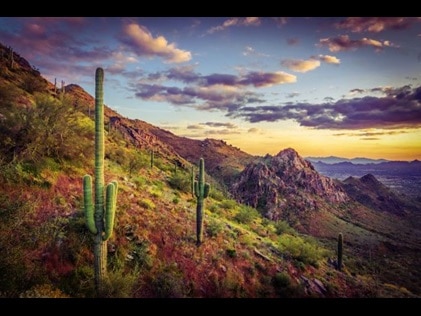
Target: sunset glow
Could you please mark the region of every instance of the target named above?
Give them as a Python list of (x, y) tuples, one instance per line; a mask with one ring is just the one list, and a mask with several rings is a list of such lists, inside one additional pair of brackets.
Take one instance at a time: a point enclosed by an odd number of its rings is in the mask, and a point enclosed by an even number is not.
[(97, 66), (105, 69), (105, 103), (125, 117), (143, 120), (179, 135), (197, 139), (212, 138), (221, 139), (253, 155), (275, 154), (287, 147), (295, 148), (302, 156), (327, 156), (381, 158), (393, 160), (421, 160), (421, 18), (369, 18), (281, 18), (237, 17), (197, 18), (193, 17), (139, 18), (0, 18), (0, 41), (30, 62), (47, 80), (77, 84), (93, 95), (94, 87), (92, 76)]

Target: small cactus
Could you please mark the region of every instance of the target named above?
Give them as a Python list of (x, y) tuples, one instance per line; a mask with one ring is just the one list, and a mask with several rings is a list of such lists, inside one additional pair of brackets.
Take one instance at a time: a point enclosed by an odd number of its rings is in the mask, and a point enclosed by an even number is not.
[(341, 233), (339, 233), (338, 238), (338, 242), (337, 259), (337, 267), (338, 271), (340, 271), (342, 270), (343, 248), (343, 234)]
[(198, 181), (194, 181), (194, 194), (197, 199), (196, 218), (196, 224), (197, 246), (200, 246), (203, 240), (203, 227), (204, 205), (204, 199), (208, 197), (210, 189), (210, 184), (205, 182), (204, 158), (200, 158), (199, 163), (199, 177)]

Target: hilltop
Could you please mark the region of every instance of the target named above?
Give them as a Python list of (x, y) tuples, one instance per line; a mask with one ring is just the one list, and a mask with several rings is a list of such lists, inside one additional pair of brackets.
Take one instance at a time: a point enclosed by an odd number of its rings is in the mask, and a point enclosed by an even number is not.
[[(140, 120), (130, 120), (106, 106), (105, 113), (106, 134), (105, 181), (119, 180), (119, 192), (114, 234), (108, 245), (110, 282), (107, 297), (414, 297), (421, 296), (419, 282), (420, 219), (411, 212), (397, 215), (392, 212), (379, 212), (356, 200), (348, 194), (341, 183), (321, 175), (293, 149), (281, 150), (277, 156), (258, 157), (250, 155), (220, 140), (211, 139), (195, 140), (181, 137)], [(82, 178), (85, 173), (93, 174), (93, 98), (76, 83), (59, 88), (45, 80), (37, 70), (15, 52), (1, 44), (0, 49), (0, 137), (0, 251), (0, 297), (94, 297), (92, 239), (85, 225), (82, 209)], [(211, 183), (211, 192), (206, 201), (204, 243), (198, 248), (195, 243), (195, 202), (191, 190), (191, 169), (196, 171), (199, 157), (205, 158), (206, 180)], [(344, 271), (336, 271), (336, 236), (343, 231), (345, 242)]]

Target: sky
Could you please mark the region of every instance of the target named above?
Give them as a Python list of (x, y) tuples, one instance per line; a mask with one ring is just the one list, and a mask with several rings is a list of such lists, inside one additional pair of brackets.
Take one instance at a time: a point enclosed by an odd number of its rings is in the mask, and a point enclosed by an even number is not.
[(284, 148), (292, 147), (302, 156), (325, 156), (381, 158), (393, 160), (421, 160), (421, 18), (413, 17), (159, 17), (0, 17), (0, 41), (30, 62), (47, 80), (79, 85), (94, 97), (95, 69), (100, 66), (105, 70), (104, 103), (125, 117), (143, 120), (178, 135), (195, 139), (220, 138), (252, 155), (276, 154)]

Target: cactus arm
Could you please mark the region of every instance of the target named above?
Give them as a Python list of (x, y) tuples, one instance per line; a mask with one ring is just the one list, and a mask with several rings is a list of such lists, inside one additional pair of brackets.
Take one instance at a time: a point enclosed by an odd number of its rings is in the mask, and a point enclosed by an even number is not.
[(83, 178), (84, 206), (84, 210), (86, 226), (88, 227), (89, 231), (96, 235), (97, 231), (95, 224), (94, 215), (94, 210), (92, 198), (92, 179), (90, 175), (85, 175)]
[(206, 198), (208, 197), (210, 190), (210, 185), (209, 183), (205, 183), (204, 190), (204, 192), (203, 197)]
[(114, 208), (116, 211), (117, 201), (118, 186), (118, 182), (114, 180), (115, 181), (110, 182), (114, 184), (115, 191), (114, 196), (115, 194), (114, 204)]
[(194, 191), (194, 196), (198, 199), (200, 198), (200, 194), (199, 185), (198, 181), (194, 181), (193, 185)]
[(116, 201), (116, 189), (117, 189), (113, 181), (112, 183), (108, 184), (106, 190), (105, 218), (104, 229), (105, 234), (103, 235), (103, 239), (104, 241), (108, 240), (111, 236), (113, 231), (115, 215)]

